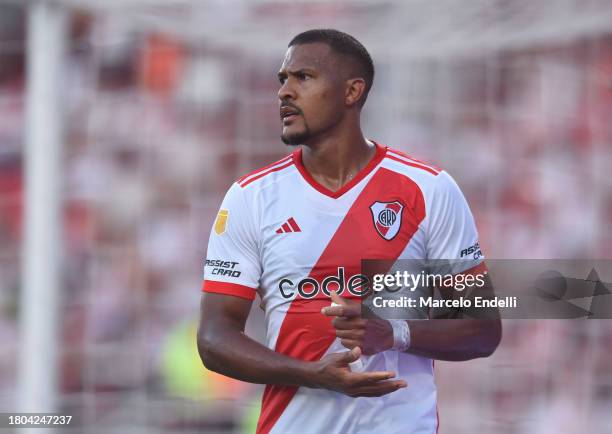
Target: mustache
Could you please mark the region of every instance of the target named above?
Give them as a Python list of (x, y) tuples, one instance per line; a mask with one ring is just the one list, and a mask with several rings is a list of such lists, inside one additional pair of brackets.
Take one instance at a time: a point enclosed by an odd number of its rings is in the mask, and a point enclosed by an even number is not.
[(287, 101), (281, 101), (280, 109), (284, 108), (285, 107), (289, 107), (295, 109), (301, 115), (303, 115), (302, 111), (299, 107), (292, 103)]

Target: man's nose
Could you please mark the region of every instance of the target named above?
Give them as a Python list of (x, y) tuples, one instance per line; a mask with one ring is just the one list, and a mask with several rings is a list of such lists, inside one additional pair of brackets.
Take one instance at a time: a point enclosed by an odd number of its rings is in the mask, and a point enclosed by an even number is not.
[(296, 96), (295, 92), (293, 89), (292, 85), (290, 83), (291, 79), (286, 79), (284, 83), (281, 86), (278, 92), (278, 97), (280, 101), (291, 99), (289, 100), (294, 100)]

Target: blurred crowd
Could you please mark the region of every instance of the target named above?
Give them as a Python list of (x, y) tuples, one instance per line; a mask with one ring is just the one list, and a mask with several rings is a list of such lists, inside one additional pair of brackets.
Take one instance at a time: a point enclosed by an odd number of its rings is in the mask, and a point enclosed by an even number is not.
[[(212, 221), (226, 189), (236, 178), (290, 152), (280, 141), (275, 76), (283, 52), (255, 59), (250, 52), (184, 42), (167, 34), (137, 31), (110, 18), (78, 13), (71, 15), (62, 86), (64, 122), (63, 197), (64, 262), (62, 305), (61, 384), (63, 408), (80, 413), (93, 426), (142, 424), (151, 432), (184, 429), (236, 432), (252, 429), (262, 389), (207, 372), (197, 358), (194, 336), (199, 306), (202, 265)], [(447, 169), (461, 185), (475, 215), (485, 254), (490, 258), (612, 258), (612, 180), (606, 173), (612, 165), (612, 30), (609, 34), (521, 50), (496, 51), (455, 58), (395, 59), (374, 57), (378, 75), (364, 114), (364, 129), (371, 138)], [(503, 345), (492, 359), (457, 364), (436, 362), (442, 433), (557, 433), (612, 432), (608, 414), (612, 398), (612, 324), (608, 321), (506, 321)], [(0, 407), (11, 411), (16, 391), (24, 157), (25, 25), (23, 9), (0, 5), (0, 337), (5, 344), (0, 354)], [(253, 337), (262, 338), (261, 312), (255, 302), (248, 328)]]

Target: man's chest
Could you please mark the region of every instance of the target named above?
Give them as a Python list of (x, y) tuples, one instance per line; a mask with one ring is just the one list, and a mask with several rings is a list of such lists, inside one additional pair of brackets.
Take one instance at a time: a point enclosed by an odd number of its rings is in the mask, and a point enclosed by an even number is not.
[(420, 238), (419, 225), (422, 219), (410, 206), (399, 198), (381, 198), (382, 200), (362, 200), (358, 197), (343, 207), (322, 206), (315, 201), (277, 201), (262, 210), (262, 218), (260, 254), (263, 286), (278, 289), (282, 287), (296, 287), (301, 281), (307, 292), (329, 278), (347, 285), (359, 283), (352, 277), (360, 274), (362, 260), (369, 259), (393, 260), (399, 258), (409, 242)]

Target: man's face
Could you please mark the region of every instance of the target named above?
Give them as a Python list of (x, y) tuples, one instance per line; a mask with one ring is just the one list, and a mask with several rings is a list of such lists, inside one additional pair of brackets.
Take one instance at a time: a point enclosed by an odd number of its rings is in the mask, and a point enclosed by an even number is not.
[(343, 116), (346, 109), (344, 102), (345, 82), (342, 78), (338, 57), (326, 43), (312, 43), (292, 46), (287, 51), (278, 75), (281, 85), (278, 93), (282, 128), (281, 138), (284, 143), (292, 145), (305, 144), (311, 139), (325, 133), (339, 123)]

